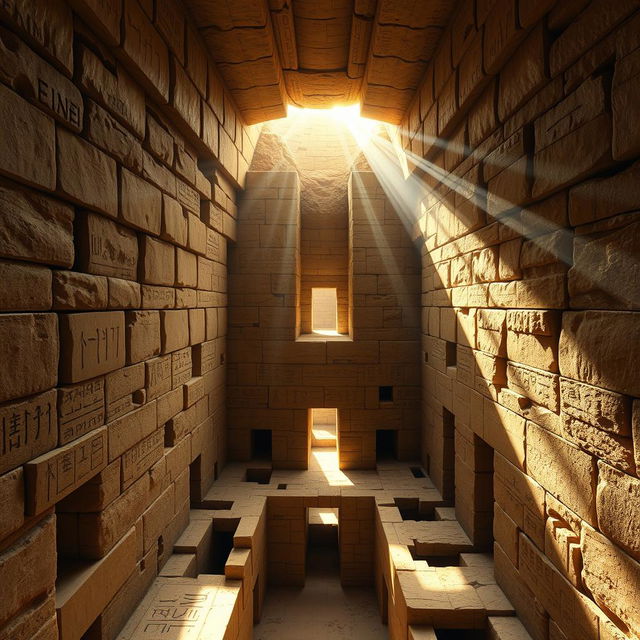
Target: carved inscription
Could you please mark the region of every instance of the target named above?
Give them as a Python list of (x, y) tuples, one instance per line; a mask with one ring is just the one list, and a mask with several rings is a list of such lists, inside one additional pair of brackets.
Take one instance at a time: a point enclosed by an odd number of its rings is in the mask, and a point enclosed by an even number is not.
[(25, 462), (48, 451), (56, 446), (58, 437), (56, 402), (56, 391), (52, 390), (33, 397), (29, 399), (0, 406), (0, 424), (2, 439), (0, 451), (0, 474), (19, 466)]
[(171, 354), (172, 360), (172, 388), (176, 388), (185, 383), (191, 378), (192, 368), (192, 359), (191, 348), (187, 346), (187, 348), (177, 351)]
[(197, 191), (182, 181), (178, 180), (176, 184), (177, 190), (177, 199), (186, 209), (199, 216), (200, 214), (200, 197)]
[(164, 449), (164, 429), (158, 429), (149, 436), (138, 443), (122, 455), (122, 486), (123, 490), (129, 486), (138, 478), (162, 456)]
[(25, 465), (26, 492), (26, 507), (28, 515), (39, 513), (63, 498), (102, 470), (107, 465), (107, 428), (102, 427), (61, 448), (52, 451), (30, 462)]
[(104, 379), (100, 379), (91, 381), (70, 387), (58, 389), (59, 435), (59, 444), (63, 445), (76, 439), (104, 424), (105, 418)]
[(150, 400), (159, 396), (171, 390), (172, 386), (172, 355), (159, 357), (148, 360), (145, 364), (146, 370), (146, 381), (147, 399)]
[(201, 376), (214, 369), (217, 365), (217, 340), (212, 340), (194, 346), (193, 351), (193, 356), (194, 360), (193, 365), (193, 375)]

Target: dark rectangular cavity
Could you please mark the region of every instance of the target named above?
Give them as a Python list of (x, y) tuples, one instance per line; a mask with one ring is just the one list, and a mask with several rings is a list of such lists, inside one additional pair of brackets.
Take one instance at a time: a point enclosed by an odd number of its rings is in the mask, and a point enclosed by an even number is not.
[(271, 461), (272, 457), (272, 431), (269, 429), (251, 429), (251, 452), (252, 460), (264, 460)]
[(393, 402), (393, 386), (379, 386), (379, 403), (389, 403)]
[(259, 484), (269, 484), (272, 472), (271, 468), (252, 468), (246, 470), (246, 482), (255, 482)]
[(376, 460), (380, 461), (383, 460), (397, 459), (397, 430), (376, 430)]

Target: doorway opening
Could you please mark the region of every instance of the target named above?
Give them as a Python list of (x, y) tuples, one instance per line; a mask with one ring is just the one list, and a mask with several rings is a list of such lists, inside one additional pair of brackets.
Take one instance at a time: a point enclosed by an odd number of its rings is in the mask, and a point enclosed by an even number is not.
[(307, 508), (307, 574), (327, 576), (329, 573), (334, 576), (339, 575), (340, 562), (339, 557), (339, 508), (321, 507), (319, 508)]
[(376, 431), (376, 461), (397, 460), (397, 430), (391, 429), (380, 429)]
[(252, 460), (268, 461), (272, 461), (272, 430), (268, 429), (251, 429), (251, 452)]

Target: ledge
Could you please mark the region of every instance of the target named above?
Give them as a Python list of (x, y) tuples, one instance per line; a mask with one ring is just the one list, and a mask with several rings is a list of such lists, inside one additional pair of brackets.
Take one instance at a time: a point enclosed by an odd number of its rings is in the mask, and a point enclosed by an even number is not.
[(353, 342), (353, 338), (347, 334), (335, 334), (327, 335), (319, 333), (314, 333), (310, 334), (302, 334), (296, 338), (296, 342)]

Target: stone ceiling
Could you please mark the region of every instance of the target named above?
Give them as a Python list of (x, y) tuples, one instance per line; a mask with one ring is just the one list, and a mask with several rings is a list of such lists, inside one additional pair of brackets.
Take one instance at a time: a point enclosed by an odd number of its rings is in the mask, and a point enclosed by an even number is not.
[(417, 87), (455, 4), (455, 0), (185, 0), (243, 115), (249, 124), (286, 116), (286, 104), (320, 108), (361, 102), (364, 116), (395, 123), (399, 122)]

